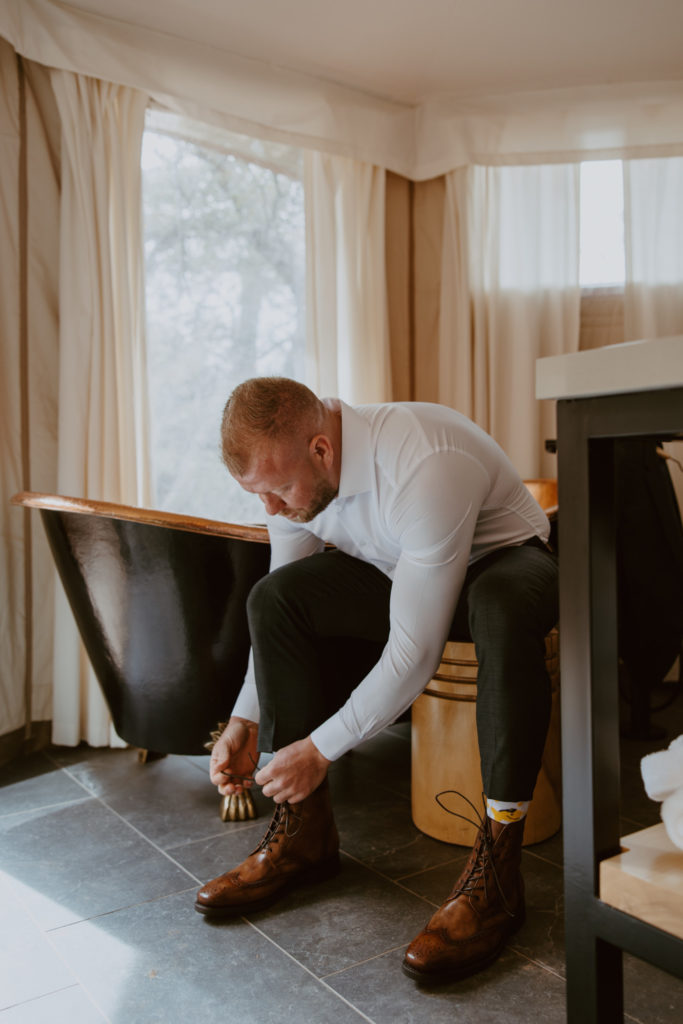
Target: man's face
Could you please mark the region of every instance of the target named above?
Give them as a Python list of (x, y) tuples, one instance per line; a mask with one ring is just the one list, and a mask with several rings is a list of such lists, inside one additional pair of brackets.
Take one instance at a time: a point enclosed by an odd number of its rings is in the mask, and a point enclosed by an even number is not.
[(280, 515), (293, 522), (300, 523), (309, 522), (329, 505), (336, 496), (338, 490), (330, 481), (321, 460), (315, 452), (305, 451), (294, 454), (287, 447), (275, 444), (269, 447), (268, 451), (256, 454), (244, 475), (234, 477), (245, 491), (257, 494), (262, 501), (268, 515)]

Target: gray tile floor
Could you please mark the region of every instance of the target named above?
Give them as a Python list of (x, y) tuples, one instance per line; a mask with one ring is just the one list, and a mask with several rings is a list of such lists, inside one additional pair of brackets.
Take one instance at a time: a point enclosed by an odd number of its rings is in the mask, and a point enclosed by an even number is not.
[[(214, 790), (207, 778), (207, 758), (171, 756), (140, 765), (135, 751), (54, 748), (11, 764), (0, 772), (0, 1024), (92, 1024), (106, 1020), (115, 1024), (264, 1024), (287, 1021), (317, 1024), (369, 1021), (384, 1024), (456, 1022), (560, 1022), (565, 1019), (561, 835), (526, 849), (523, 855), (528, 901), (527, 921), (497, 964), (477, 977), (433, 991), (420, 990), (399, 970), (404, 949), (447, 893), (468, 851), (423, 836), (412, 824), (409, 805), (410, 727), (401, 723), (334, 764), (331, 779), (342, 846), (343, 871), (334, 880), (292, 894), (277, 906), (243, 919), (213, 925), (193, 910), (197, 885), (231, 867), (251, 851), (269, 822), (269, 803), (257, 793), (258, 821), (222, 824)], [(627, 956), (625, 989), (628, 1020), (651, 1024), (683, 1021), (683, 983)], [(658, 821), (658, 806), (647, 800), (640, 781), (639, 762), (643, 754), (668, 742), (623, 741), (623, 832)], [(671, 738), (683, 731), (683, 702), (680, 696), (662, 717)]]

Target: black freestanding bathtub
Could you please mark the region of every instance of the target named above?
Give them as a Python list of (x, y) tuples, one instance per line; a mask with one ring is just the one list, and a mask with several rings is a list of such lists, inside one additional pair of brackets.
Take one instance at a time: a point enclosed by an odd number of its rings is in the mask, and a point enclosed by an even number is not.
[(22, 492), (11, 499), (14, 504), (39, 510), (54, 559), (84, 644), (108, 706), (118, 735), (131, 745), (158, 753), (202, 754), (218, 722), (227, 720), (244, 678), (249, 649), (245, 599), (254, 583), (268, 571), (270, 552), (266, 527), (231, 524), (104, 502)]

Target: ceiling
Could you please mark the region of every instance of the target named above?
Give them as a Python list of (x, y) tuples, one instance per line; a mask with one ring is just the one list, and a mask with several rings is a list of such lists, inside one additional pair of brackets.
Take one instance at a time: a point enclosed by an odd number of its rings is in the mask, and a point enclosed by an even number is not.
[(623, 83), (683, 80), (683, 0), (342, 0), (168, 0), (66, 0), (68, 6), (212, 46), (252, 60), (330, 81), (379, 97), (414, 106), (440, 96), (471, 98), (510, 92)]

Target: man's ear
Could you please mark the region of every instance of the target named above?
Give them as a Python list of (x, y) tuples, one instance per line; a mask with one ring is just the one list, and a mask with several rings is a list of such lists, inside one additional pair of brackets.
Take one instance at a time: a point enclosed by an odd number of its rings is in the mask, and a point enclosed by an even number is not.
[(316, 461), (325, 468), (329, 468), (332, 464), (334, 455), (332, 443), (326, 434), (319, 434), (312, 437), (309, 447), (309, 452), (313, 460)]

